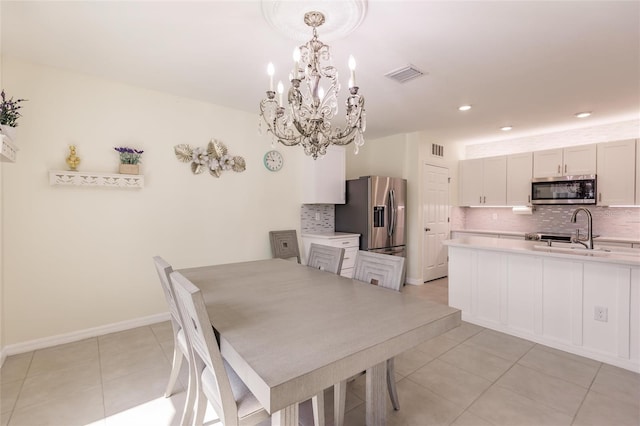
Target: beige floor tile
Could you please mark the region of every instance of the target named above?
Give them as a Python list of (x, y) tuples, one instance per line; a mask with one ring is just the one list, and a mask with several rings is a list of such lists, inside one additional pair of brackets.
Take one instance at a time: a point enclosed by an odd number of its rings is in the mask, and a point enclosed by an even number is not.
[(627, 426), (638, 426), (640, 423), (640, 412), (637, 405), (627, 403), (597, 392), (590, 391), (587, 395), (574, 421), (574, 426), (600, 426), (604, 425)]
[(135, 373), (141, 370), (147, 369), (154, 366), (163, 365), (171, 366), (161, 347), (157, 343), (155, 346), (149, 345), (143, 348), (133, 347), (116, 352), (101, 353), (101, 368), (103, 380), (108, 381)]
[(407, 379), (412, 381), (428, 389), (438, 395), (450, 401), (463, 408), (467, 407), (487, 389), (493, 382), (436, 359), (422, 368), (408, 376)]
[(3, 382), (0, 386), (0, 414), (5, 414), (10, 412), (14, 409), (15, 403), (17, 399), (23, 383), (23, 379), (11, 382)]
[(0, 412), (0, 426), (8, 426), (8, 423), (10, 419), (12, 412), (7, 412), (9, 413), (1, 414)]
[(546, 425), (551, 426), (570, 425), (573, 418), (511, 391), (502, 387), (492, 386), (468, 409), (470, 413), (476, 415), (489, 422), (498, 425), (526, 425), (537, 426)]
[(441, 335), (434, 338), (415, 347), (418, 350), (428, 355), (433, 359), (438, 357), (459, 344), (460, 342), (457, 340), (444, 335)]
[(466, 340), (486, 329), (477, 325), (462, 321), (460, 326), (453, 329), (443, 334), (442, 336), (455, 340), (461, 343)]
[(592, 360), (588, 363), (577, 361), (574, 355), (555, 350), (550, 350), (537, 345), (521, 358), (518, 362), (519, 364), (578, 385), (587, 388), (590, 386), (599, 368), (600, 363)]
[(491, 426), (493, 424), (468, 411), (463, 412), (450, 426)]
[(461, 344), (439, 357), (440, 360), (457, 367), (468, 372), (484, 378), (493, 382), (496, 380), (514, 364), (512, 362), (485, 351), (476, 345), (470, 345), (465, 342)]
[(463, 407), (460, 407), (425, 388), (407, 379), (403, 379), (398, 384), (398, 395), (400, 403), (400, 411), (393, 410), (389, 401), (387, 403), (387, 424), (392, 425), (413, 425), (418, 426), (444, 424), (449, 424), (463, 411)]
[(63, 369), (59, 369), (49, 372), (26, 378), (21, 390), (15, 406), (15, 410), (23, 409), (36, 404), (42, 404), (53, 398), (61, 398), (68, 394), (85, 392), (96, 388), (101, 390), (101, 381), (99, 364), (98, 360), (94, 360)]
[(76, 342), (56, 346), (35, 351), (33, 357), (28, 373), (28, 377), (60, 369), (65, 369), (86, 361), (98, 359), (98, 350), (97, 337)]
[[(136, 405), (128, 409), (124, 409), (107, 415), (105, 421), (105, 426), (121, 426), (144, 425), (152, 425), (156, 426), (169, 425), (175, 426), (179, 425), (182, 417), (186, 396), (185, 391), (172, 396), (171, 398), (158, 397), (140, 402)], [(211, 410), (205, 418), (206, 422), (212, 420)]]
[(149, 326), (156, 337), (157, 341), (161, 343), (173, 342), (173, 329), (171, 321), (166, 321), (158, 323)]
[[(462, 408), (457, 407), (452, 403), (437, 395), (425, 388), (405, 378), (398, 383), (398, 392), (400, 404), (400, 411), (394, 411), (387, 399), (387, 426), (414, 426), (445, 425), (449, 424), (462, 412)], [(365, 426), (365, 405), (364, 402), (345, 414), (345, 425), (352, 426)]]
[(537, 402), (544, 404), (560, 412), (572, 417), (576, 414), (588, 390), (577, 385), (516, 364), (499, 379), (496, 383), (497, 386), (501, 386)]
[[(104, 380), (103, 385), (105, 412), (108, 416), (134, 407), (138, 405), (142, 405), (158, 398), (164, 398), (164, 394), (170, 373), (170, 368), (166, 365), (159, 365), (151, 368), (147, 368), (112, 380)], [(184, 393), (186, 389), (181, 383), (177, 383), (174, 393)]]
[(603, 364), (598, 372), (594, 381), (590, 389), (591, 390), (628, 403), (633, 404), (640, 410), (640, 374), (606, 364)]
[(150, 327), (146, 326), (106, 335), (98, 337), (98, 340), (100, 355), (117, 353), (134, 349), (134, 350), (158, 346), (158, 340)]
[(30, 364), (33, 357), (33, 352), (29, 352), (23, 354), (13, 355), (6, 358), (0, 370), (0, 380), (2, 383), (15, 381), (24, 379), (27, 375)]
[(15, 410), (14, 411), (9, 421), (9, 426), (90, 426), (104, 425), (104, 412), (101, 388), (97, 387), (79, 392), (69, 393), (60, 393), (53, 399), (49, 399), (42, 403)]
[(505, 359), (512, 361), (516, 361), (536, 345), (529, 341), (502, 333), (486, 329), (465, 341), (464, 343), (476, 345), (485, 351)]
[(404, 377), (412, 373), (425, 365), (435, 358), (429, 354), (416, 349), (411, 349), (395, 357), (395, 371), (397, 375)]

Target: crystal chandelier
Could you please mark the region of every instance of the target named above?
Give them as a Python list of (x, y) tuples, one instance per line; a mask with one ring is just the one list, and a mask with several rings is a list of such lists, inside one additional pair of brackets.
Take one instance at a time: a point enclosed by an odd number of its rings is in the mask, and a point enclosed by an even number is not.
[[(340, 89), (337, 70), (330, 63), (331, 58), (329, 46), (318, 40), (316, 28), (324, 23), (325, 18), (322, 13), (314, 11), (305, 14), (304, 19), (305, 24), (313, 28), (313, 36), (311, 40), (294, 51), (294, 65), (290, 78), (291, 84), (287, 96), (287, 105), (283, 104), (284, 87), (280, 81), (277, 86), (278, 100), (273, 85), (273, 65), (269, 64), (268, 71), (270, 83), (266, 98), (260, 102), (260, 114), (259, 127), (261, 133), (271, 133), (275, 140), (287, 146), (302, 145), (305, 153), (315, 159), (326, 154), (326, 150), (329, 145), (347, 145), (354, 141), (356, 154), (364, 142), (363, 134), (366, 127), (364, 104), (364, 98), (358, 94), (358, 87), (355, 81), (355, 61), (353, 57), (349, 58), (350, 77), (349, 84), (349, 95), (346, 101), (346, 122), (344, 128), (333, 128), (331, 122), (338, 112), (337, 95)], [(323, 78), (328, 81), (328, 88), (322, 89), (321, 84)]]

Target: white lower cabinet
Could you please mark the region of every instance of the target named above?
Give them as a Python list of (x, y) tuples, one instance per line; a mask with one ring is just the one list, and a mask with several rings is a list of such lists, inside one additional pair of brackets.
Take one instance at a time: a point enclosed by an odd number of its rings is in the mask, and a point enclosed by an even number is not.
[(359, 234), (335, 233), (331, 233), (327, 234), (303, 234), (302, 238), (304, 249), (303, 256), (303, 263), (307, 264), (307, 257), (311, 243), (343, 248), (345, 249), (345, 253), (342, 264), (341, 275), (349, 278), (353, 278), (353, 269), (355, 265), (355, 259), (359, 249)]
[(511, 334), (546, 345), (636, 371), (640, 371), (640, 268), (621, 264), (565, 259), (540, 255), (512, 254), (506, 252), (449, 246), (449, 305), (461, 310), (463, 320)]

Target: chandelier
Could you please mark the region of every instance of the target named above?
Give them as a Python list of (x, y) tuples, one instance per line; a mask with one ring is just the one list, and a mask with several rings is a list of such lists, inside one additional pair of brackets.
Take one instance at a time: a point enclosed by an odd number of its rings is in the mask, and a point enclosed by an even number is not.
[[(291, 86), (288, 91), (285, 105), (283, 101), (284, 87), (280, 81), (277, 86), (278, 96), (277, 100), (273, 85), (274, 68), (271, 62), (268, 67), (269, 89), (266, 93), (267, 97), (260, 102), (260, 113), (259, 128), (261, 133), (271, 133), (275, 140), (287, 146), (302, 145), (305, 153), (315, 159), (326, 154), (327, 146), (332, 145), (347, 145), (354, 141), (356, 154), (364, 142), (363, 134), (366, 128), (364, 98), (359, 94), (355, 79), (355, 61), (352, 55), (349, 59), (350, 76), (349, 83), (349, 95), (346, 101), (346, 122), (343, 128), (333, 128), (331, 121), (336, 115), (338, 111), (337, 95), (340, 90), (337, 69), (331, 65), (330, 47), (319, 40), (316, 29), (324, 23), (326, 17), (320, 12), (313, 11), (305, 14), (304, 19), (305, 24), (313, 28), (313, 36), (311, 40), (294, 51), (294, 65), (290, 78)], [(326, 89), (321, 86), (324, 78), (327, 83)]]

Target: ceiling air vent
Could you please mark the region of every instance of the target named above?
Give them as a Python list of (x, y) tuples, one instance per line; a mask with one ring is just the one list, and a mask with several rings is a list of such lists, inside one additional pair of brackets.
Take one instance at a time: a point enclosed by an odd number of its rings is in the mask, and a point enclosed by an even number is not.
[(404, 83), (415, 78), (422, 76), (424, 73), (416, 68), (414, 65), (410, 65), (394, 70), (384, 75), (400, 83)]
[(442, 157), (444, 156), (444, 146), (436, 144), (432, 144), (432, 148), (431, 153), (433, 156)]

